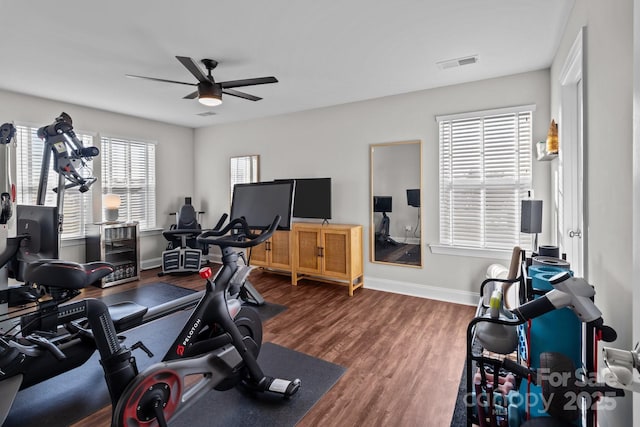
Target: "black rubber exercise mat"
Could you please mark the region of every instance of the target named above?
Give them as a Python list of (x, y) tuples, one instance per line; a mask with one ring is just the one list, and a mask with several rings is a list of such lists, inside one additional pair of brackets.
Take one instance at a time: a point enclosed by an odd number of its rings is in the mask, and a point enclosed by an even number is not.
[[(321, 397), (338, 380), (345, 370), (340, 366), (269, 343), (265, 343), (258, 359), (267, 374), (275, 376), (298, 377), (302, 379), (302, 390), (291, 400), (267, 398), (254, 400), (234, 389), (224, 392), (213, 391), (203, 398), (203, 403), (194, 405), (200, 409), (187, 412), (173, 422), (171, 426), (214, 426), (217, 421), (221, 421), (221, 425), (261, 425), (294, 426)], [(8, 417), (2, 427), (67, 426), (110, 404), (110, 400), (98, 356), (96, 352), (84, 365), (46, 381), (19, 392)], [(171, 337), (176, 335), (188, 317), (189, 311), (179, 312), (126, 332), (126, 345), (130, 346), (140, 340), (154, 353), (154, 358), (148, 358), (140, 349), (134, 352), (140, 372), (161, 359), (169, 346)], [(241, 417), (249, 417), (252, 422), (245, 423)]]
[[(194, 290), (163, 282), (157, 282), (133, 289), (105, 296), (100, 299), (108, 305), (127, 301), (131, 301), (150, 308), (196, 292)], [(288, 307), (274, 303), (266, 302), (262, 305), (258, 306), (247, 304), (257, 311), (260, 317), (263, 322), (285, 311)]]
[(129, 290), (105, 296), (100, 298), (105, 304), (110, 305), (121, 302), (130, 301), (150, 308), (196, 292), (193, 290), (174, 285), (162, 282), (156, 282)]
[(263, 394), (252, 395), (236, 389), (223, 392), (211, 391), (191, 408), (169, 422), (171, 427), (194, 427), (241, 426), (264, 427), (294, 427), (314, 405), (339, 379), (345, 371), (344, 367), (271, 343), (264, 343), (258, 359), (263, 370), (268, 375), (286, 378), (300, 378), (302, 382), (299, 392), (290, 399), (286, 400), (278, 396)]

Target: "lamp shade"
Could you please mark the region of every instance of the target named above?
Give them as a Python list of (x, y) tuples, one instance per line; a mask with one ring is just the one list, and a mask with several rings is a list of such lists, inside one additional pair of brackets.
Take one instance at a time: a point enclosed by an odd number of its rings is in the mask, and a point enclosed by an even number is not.
[(198, 101), (202, 104), (208, 106), (216, 106), (222, 104), (222, 86), (218, 84), (198, 83)]
[(542, 200), (534, 200), (529, 199), (521, 201), (521, 232), (533, 234), (542, 232), (542, 210), (543, 204)]
[(121, 199), (119, 195), (115, 194), (107, 194), (103, 196), (103, 204), (106, 209), (118, 209), (121, 205)]
[(119, 195), (113, 194), (107, 194), (103, 196), (103, 204), (105, 211), (105, 219), (110, 222), (116, 221), (118, 218), (118, 211), (121, 205), (121, 199)]

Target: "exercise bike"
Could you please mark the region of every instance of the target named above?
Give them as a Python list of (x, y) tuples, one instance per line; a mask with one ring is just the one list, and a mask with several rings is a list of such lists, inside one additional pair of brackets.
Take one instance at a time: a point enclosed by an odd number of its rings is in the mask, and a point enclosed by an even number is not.
[[(112, 426), (167, 426), (167, 421), (185, 410), (211, 389), (226, 390), (240, 384), (254, 392), (270, 392), (289, 398), (299, 390), (301, 383), (299, 379), (289, 380), (265, 376), (257, 362), (262, 340), (262, 328), (260, 318), (254, 310), (241, 304), (239, 300), (228, 297), (228, 289), (238, 271), (236, 248), (252, 247), (265, 241), (274, 233), (280, 219), (277, 215), (268, 230), (258, 235), (251, 233), (244, 219), (235, 219), (222, 229), (206, 231), (198, 237), (199, 243), (219, 246), (222, 254), (222, 266), (213, 278), (209, 267), (201, 269), (200, 276), (206, 280), (206, 288), (202, 297), (161, 361), (139, 373), (130, 349), (122, 345), (107, 306), (99, 300), (88, 299), (60, 307), (58, 315), (67, 315), (66, 327), (74, 331), (75, 338), (95, 345), (99, 353), (113, 407)], [(88, 285), (88, 281), (110, 274), (112, 267), (106, 263), (91, 263), (91, 269), (62, 261), (52, 260), (29, 268), (29, 273), (46, 284), (63, 283), (69, 288)], [(28, 356), (26, 347), (15, 337), (6, 337), (1, 342), (0, 361), (11, 358), (11, 363), (1, 363), (0, 383), (22, 377), (19, 366)], [(28, 349), (33, 355), (44, 356), (51, 355), (63, 363), (69, 341), (42, 337), (41, 342)], [(193, 375), (201, 375), (200, 381), (187, 386), (184, 378)], [(228, 231), (239, 228), (241, 232), (227, 237)]]

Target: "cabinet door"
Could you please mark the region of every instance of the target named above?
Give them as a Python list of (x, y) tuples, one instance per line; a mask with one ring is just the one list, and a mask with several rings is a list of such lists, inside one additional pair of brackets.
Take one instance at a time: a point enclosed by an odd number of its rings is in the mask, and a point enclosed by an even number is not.
[(268, 258), (268, 253), (267, 248), (271, 243), (270, 239), (265, 242), (251, 248), (251, 253), (250, 264), (256, 266), (261, 266), (266, 267), (269, 265)]
[(321, 270), (321, 265), (319, 255), (319, 250), (321, 234), (321, 230), (317, 229), (298, 227), (295, 232), (295, 241), (294, 239), (296, 255), (296, 270), (301, 273), (319, 273)]
[(291, 265), (290, 236), (290, 232), (288, 231), (278, 230), (280, 231), (275, 231), (271, 238), (269, 249), (270, 261), (271, 267), (276, 268), (290, 269)]
[(349, 278), (350, 242), (350, 235), (348, 230), (324, 230), (322, 242), (322, 274), (328, 276), (339, 278)]

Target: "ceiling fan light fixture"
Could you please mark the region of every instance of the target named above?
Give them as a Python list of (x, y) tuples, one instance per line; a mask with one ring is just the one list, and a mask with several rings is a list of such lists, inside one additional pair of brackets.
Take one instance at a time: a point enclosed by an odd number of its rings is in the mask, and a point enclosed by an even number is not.
[(222, 104), (222, 89), (219, 85), (215, 84), (207, 84), (199, 83), (198, 86), (198, 101), (202, 104), (206, 106), (212, 107), (217, 106)]

